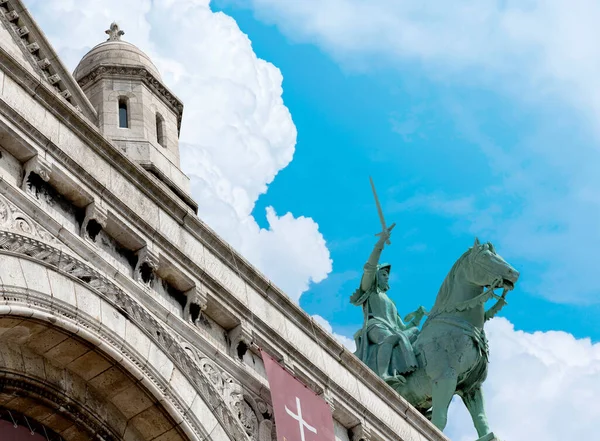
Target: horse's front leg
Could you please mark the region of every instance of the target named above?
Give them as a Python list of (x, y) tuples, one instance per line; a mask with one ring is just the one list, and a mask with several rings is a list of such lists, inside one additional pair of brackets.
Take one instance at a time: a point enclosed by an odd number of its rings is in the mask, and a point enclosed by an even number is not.
[(447, 423), (447, 418), (448, 408), (452, 398), (456, 391), (457, 379), (457, 373), (452, 367), (446, 367), (439, 376), (432, 381), (432, 415), (431, 422), (442, 431), (445, 427)]
[(483, 437), (491, 432), (484, 409), (484, 402), (483, 393), (480, 386), (478, 387), (468, 394), (465, 394), (462, 398), (471, 416), (479, 437)]

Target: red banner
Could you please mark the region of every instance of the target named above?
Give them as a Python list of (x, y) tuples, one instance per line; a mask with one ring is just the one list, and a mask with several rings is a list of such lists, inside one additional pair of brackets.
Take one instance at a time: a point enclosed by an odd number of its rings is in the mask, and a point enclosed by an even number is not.
[(290, 374), (271, 357), (263, 351), (261, 351), (270, 387), (275, 419), (275, 423), (278, 441), (335, 441), (332, 415), (330, 406), (320, 397)]
[(48, 439), (46, 437), (36, 433), (32, 434), (31, 430), (25, 427), (21, 426), (14, 427), (14, 424), (4, 420), (0, 420), (0, 440), (5, 441), (45, 441)]

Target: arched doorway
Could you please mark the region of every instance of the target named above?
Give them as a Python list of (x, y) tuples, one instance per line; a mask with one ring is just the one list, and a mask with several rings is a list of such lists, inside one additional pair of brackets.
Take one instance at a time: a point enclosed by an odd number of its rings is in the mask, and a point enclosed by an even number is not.
[[(4, 410), (10, 422), (10, 415), (21, 415), (21, 423), (35, 424), (57, 434), (65, 441), (97, 440), (102, 441), (145, 441), (149, 440), (166, 441), (186, 441), (190, 439), (156, 396), (145, 387), (140, 376), (126, 369), (97, 346), (76, 335), (42, 320), (11, 316), (0, 317), (0, 408)], [(10, 434), (25, 432), (18, 430)]]
[(248, 440), (248, 436), (217, 385), (213, 384), (211, 376), (202, 371), (195, 360), (168, 329), (118, 286), (85, 263), (63, 252), (52, 243), (0, 230), (0, 380), (0, 407), (20, 412), (59, 434), (66, 441), (198, 441), (208, 439), (215, 441)]

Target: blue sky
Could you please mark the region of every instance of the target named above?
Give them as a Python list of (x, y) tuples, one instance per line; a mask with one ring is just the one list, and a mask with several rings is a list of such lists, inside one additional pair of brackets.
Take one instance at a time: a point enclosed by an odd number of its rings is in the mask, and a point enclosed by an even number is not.
[[(251, 9), (237, 7), (228, 2), (216, 1), (211, 6), (233, 17), (243, 32), (247, 33), (258, 56), (273, 63), (283, 72), (284, 103), (289, 108), (298, 131), (296, 151), (292, 163), (279, 173), (266, 194), (261, 196), (253, 212), (260, 226), (267, 226), (263, 213), (266, 206), (276, 206), (279, 212), (301, 213), (314, 219), (327, 242), (333, 262), (333, 271), (326, 280), (312, 285), (299, 302), (308, 313), (321, 315), (333, 325), (335, 331), (350, 336), (361, 326), (362, 312), (348, 303), (348, 297), (358, 284), (361, 270), (374, 242), (379, 223), (368, 180), (369, 175), (374, 176), (388, 222), (396, 222), (392, 244), (384, 253), (384, 259), (393, 264), (392, 295), (402, 312), (407, 313), (422, 304), (429, 308), (446, 273), (459, 255), (471, 245), (475, 234), (496, 244), (498, 249), (522, 274), (520, 284), (509, 296), (509, 305), (500, 313), (519, 329), (527, 331), (565, 330), (577, 337), (591, 337), (594, 342), (600, 340), (600, 328), (596, 324), (600, 306), (574, 293), (572, 303), (567, 292), (559, 302), (550, 300), (541, 291), (547, 262), (531, 261), (511, 251), (495, 228), (495, 221), (500, 226), (527, 202), (509, 188), (500, 188), (491, 195), (489, 188), (496, 186), (505, 170), (490, 161), (484, 150), (487, 142), (508, 153), (527, 138), (540, 143), (585, 142), (580, 124), (570, 115), (560, 115), (557, 127), (550, 128), (557, 113), (544, 107), (552, 97), (533, 103), (525, 103), (476, 84), (432, 80), (419, 64), (404, 63), (400, 69), (388, 65), (367, 67), (339, 63), (315, 45), (292, 41), (275, 26), (259, 20)], [(490, 215), (490, 226), (473, 232), (471, 207), (476, 199), (487, 205), (494, 203), (503, 204), (503, 212)], [(556, 176), (556, 182), (532, 182), (535, 186), (563, 187), (562, 176)], [(546, 256), (560, 267), (563, 255)], [(553, 227), (549, 218), (539, 229)], [(513, 238), (526, 244), (528, 236)], [(418, 196), (434, 204), (419, 203)], [(550, 211), (563, 209), (558, 204)]]

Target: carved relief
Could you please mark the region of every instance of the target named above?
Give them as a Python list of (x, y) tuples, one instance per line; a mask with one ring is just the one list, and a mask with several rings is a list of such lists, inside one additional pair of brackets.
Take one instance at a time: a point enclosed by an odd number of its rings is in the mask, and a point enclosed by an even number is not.
[(258, 425), (258, 430), (256, 438), (257, 441), (270, 441), (275, 438), (275, 433), (272, 419), (273, 413), (271, 406), (264, 401), (253, 394), (247, 393), (244, 400), (250, 405), (257, 419)]
[(213, 361), (206, 357), (199, 356), (197, 351), (188, 345), (187, 350), (194, 354), (200, 369), (217, 389), (225, 402), (230, 408), (238, 419), (247, 435), (253, 440), (258, 441), (271, 441), (273, 435), (272, 408), (264, 401), (243, 388), (233, 377), (216, 366)]
[(156, 278), (156, 271), (158, 267), (158, 255), (146, 246), (137, 252), (138, 260), (134, 270), (134, 279), (151, 288)]
[(35, 42), (28, 45), (27, 44), (27, 48), (31, 54), (39, 50), (40, 48), (38, 43)]
[(60, 76), (58, 74), (54, 74), (47, 77), (48, 82), (53, 85), (57, 83), (61, 80)]
[(18, 28), (17, 29), (17, 34), (21, 37), (25, 37), (28, 33), (29, 35), (29, 30), (27, 26), (23, 26)]
[(258, 440), (258, 428), (259, 424), (258, 419), (255, 413), (246, 400), (243, 399), (238, 401), (234, 405), (233, 410), (240, 421), (246, 432), (253, 440)]
[(206, 292), (202, 286), (196, 286), (185, 293), (186, 297), (186, 303), (184, 307), (183, 314), (184, 320), (193, 325), (198, 326), (199, 322), (202, 322), (202, 313), (207, 307), (208, 301)]
[(58, 244), (58, 240), (51, 234), (32, 220), (7, 199), (2, 195), (0, 195), (0, 229), (10, 231), (35, 237), (49, 243)]
[(13, 10), (11, 11), (5, 15), (7, 19), (11, 22), (17, 21), (19, 19), (19, 15), (17, 11), (15, 10)]
[(253, 342), (253, 331), (249, 322), (242, 321), (239, 325), (230, 330), (228, 334), (230, 354), (231, 358), (242, 360), (246, 352), (251, 346)]
[(36, 155), (24, 164), (24, 174), (21, 187), (23, 191), (33, 195), (39, 199), (40, 188), (41, 182), (36, 181), (48, 182), (49, 181), (52, 170), (50, 163), (38, 155)]
[(94, 243), (99, 232), (106, 227), (107, 217), (107, 213), (106, 209), (95, 202), (93, 202), (87, 206), (86, 205), (85, 217), (82, 223), (80, 233), (84, 239), (89, 239)]
[(48, 58), (41, 58), (37, 63), (38, 67), (43, 70), (46, 70), (51, 64)]

